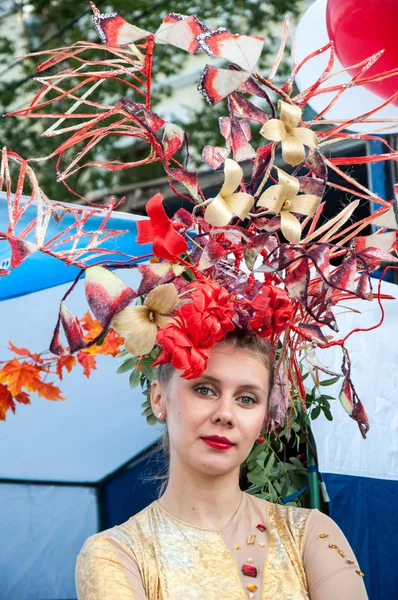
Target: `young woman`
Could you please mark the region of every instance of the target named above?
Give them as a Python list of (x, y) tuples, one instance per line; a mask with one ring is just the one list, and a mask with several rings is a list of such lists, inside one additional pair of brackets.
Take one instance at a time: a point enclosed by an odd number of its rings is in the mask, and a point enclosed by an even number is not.
[(240, 335), (231, 331), (224, 340), (213, 347), (206, 369), (198, 379), (185, 380), (179, 371), (169, 365), (160, 365), (157, 379), (152, 385), (151, 403), (155, 415), (165, 422), (170, 452), (170, 473), (167, 488), (161, 497), (125, 523), (91, 537), (86, 542), (77, 559), (76, 582), (78, 600), (242, 600), (249, 598), (260, 600), (365, 600), (367, 596), (359, 566), (343, 533), (330, 518), (318, 511), (272, 504), (241, 491), (239, 485), (240, 466), (248, 455), (264, 423), (271, 384), (271, 357), (269, 347), (263, 339), (252, 334)]

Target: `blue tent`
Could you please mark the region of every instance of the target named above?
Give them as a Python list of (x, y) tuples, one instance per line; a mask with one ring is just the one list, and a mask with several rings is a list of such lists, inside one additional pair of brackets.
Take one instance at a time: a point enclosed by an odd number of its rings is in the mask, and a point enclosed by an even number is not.
[[(31, 406), (21, 406), (0, 425), (0, 539), (5, 540), (0, 549), (0, 564), (5, 564), (0, 581), (0, 600), (63, 600), (75, 598), (74, 567), (77, 554), (88, 535), (124, 521), (156, 497), (156, 483), (148, 480), (159, 467), (159, 455), (152, 451), (162, 432), (162, 426), (144, 426), (140, 415), (142, 398), (138, 390), (129, 391), (128, 374), (116, 375), (115, 358), (99, 357), (97, 369), (88, 380), (78, 367), (61, 382), (66, 402), (52, 402), (33, 396)], [(371, 429), (367, 440), (362, 440), (356, 425), (337, 402), (333, 407), (334, 422), (330, 423), (321, 417), (314, 422), (320, 469), (330, 497), (330, 513), (347, 536), (365, 573), (365, 581), (371, 600), (393, 597), (396, 581), (394, 566), (397, 557), (392, 533), (398, 524), (395, 509), (398, 490), (398, 446), (395, 433), (398, 422), (396, 363), (398, 359), (396, 340), (398, 336), (398, 303), (396, 299), (385, 303), (386, 315), (382, 338), (378, 330), (354, 336), (348, 341), (356, 388), (369, 414)], [(36, 351), (47, 349), (57, 317), (59, 302), (78, 271), (38, 252), (29, 257), (11, 274), (0, 279), (1, 321), (0, 337), (1, 359), (8, 359), (7, 342)], [(129, 230), (109, 247), (130, 254), (150, 253), (150, 247), (136, 245), (136, 216), (116, 212), (107, 226)], [(369, 327), (380, 319), (377, 302), (351, 301), (351, 307), (362, 312), (361, 316), (350, 312), (341, 316), (342, 334), (355, 326)], [(87, 308), (81, 280), (67, 302), (72, 313), (81, 316)], [(334, 348), (323, 362), (337, 371), (341, 363), (341, 351)], [(135, 269), (119, 273), (129, 286), (137, 288), (139, 275)], [(0, 266), (6, 267), (10, 259), (8, 243), (3, 241), (0, 245)], [(382, 291), (396, 297), (397, 287), (390, 283), (383, 283)], [(5, 203), (0, 201), (0, 232), (6, 224)]]
[[(67, 282), (73, 281), (79, 272), (77, 267), (67, 265), (59, 260), (41, 252), (36, 252), (31, 255), (16, 269), (7, 276), (0, 279), (0, 301), (45, 289)], [(107, 223), (106, 228), (124, 231), (127, 232), (101, 243), (101, 247), (111, 250), (122, 252), (130, 256), (138, 256), (147, 254), (151, 252), (151, 245), (140, 245), (136, 243), (137, 230), (136, 221), (143, 218), (133, 215), (116, 211)], [(63, 217), (60, 227), (52, 215), (47, 230), (46, 240), (50, 239), (60, 231), (75, 222), (73, 215), (68, 213)], [(0, 193), (0, 232), (8, 229), (8, 217), (6, 197), (5, 193)], [(10, 247), (7, 241), (0, 241), (0, 268), (9, 268), (11, 255)], [(33, 202), (27, 209), (19, 221), (19, 225), (21, 230), (25, 227), (35, 218), (37, 207)], [(82, 231), (97, 230), (104, 217), (100, 215), (94, 215), (89, 218)], [(90, 207), (78, 207), (82, 212), (89, 211)], [(76, 208), (76, 205), (69, 205), (65, 203), (63, 205)], [(115, 255), (112, 257), (121, 260), (120, 256)], [(28, 198), (23, 198), (22, 202), (26, 202)], [(80, 243), (79, 247), (84, 247), (84, 243)], [(34, 241), (33, 236), (30, 241)]]

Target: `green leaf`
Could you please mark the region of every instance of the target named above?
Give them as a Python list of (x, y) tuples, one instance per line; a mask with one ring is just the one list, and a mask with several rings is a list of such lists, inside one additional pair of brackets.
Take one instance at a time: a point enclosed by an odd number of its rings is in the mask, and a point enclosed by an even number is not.
[(326, 418), (330, 421), (334, 420), (333, 419), (333, 417), (329, 409), (325, 408), (323, 408), (323, 411)]
[(132, 369), (134, 369), (137, 363), (137, 359), (136, 357), (132, 357), (122, 363), (117, 370), (118, 375), (119, 374), (124, 373)]
[(152, 415), (153, 413), (152, 406), (148, 407), (141, 413), (141, 416), (145, 416), (146, 417)]
[(328, 386), (332, 385), (336, 383), (340, 380), (341, 376), (337, 376), (330, 379), (322, 381), (320, 381), (320, 385), (323, 386)]
[(290, 480), (289, 477), (285, 477), (285, 478), (282, 484), (281, 493), (282, 498), (289, 495)]
[(273, 453), (268, 460), (264, 469), (264, 476), (266, 476), (271, 470), (275, 462), (275, 456)]
[(140, 364), (142, 371), (146, 378), (150, 381), (152, 381), (153, 377), (153, 372), (152, 361), (145, 359), (143, 360), (142, 360)]
[(264, 467), (264, 463), (267, 456), (267, 453), (264, 451), (260, 453), (256, 460), (256, 464), (260, 466), (262, 468)]
[(323, 407), (330, 409), (330, 404), (328, 400), (321, 396), (318, 400), (318, 403)]
[(108, 332), (109, 331), (105, 331), (103, 335), (97, 340), (96, 345), (97, 346), (101, 346), (104, 342), (105, 339)]
[(158, 422), (157, 418), (152, 414), (146, 417), (147, 424), (150, 425), (156, 425)]
[(290, 457), (289, 460), (292, 464), (299, 468), (304, 470), (305, 468), (303, 464), (300, 460), (295, 457)]
[(130, 389), (134, 389), (139, 386), (140, 380), (140, 375), (141, 375), (137, 368), (130, 373), (129, 381)]
[(263, 475), (263, 473), (261, 477), (258, 475), (252, 473), (248, 473), (247, 478), (251, 483), (264, 487), (266, 480)]
[(264, 448), (262, 444), (258, 443), (254, 446), (254, 448), (251, 452), (247, 460), (249, 461), (253, 460), (259, 456), (264, 450)]
[(271, 502), (276, 503), (278, 499), (278, 495), (275, 489), (271, 483), (270, 482), (269, 486), (271, 501)]
[(317, 406), (311, 410), (311, 415), (310, 415), (312, 420), (313, 420), (319, 417), (321, 409), (321, 407), (319, 406)]
[(306, 473), (306, 472), (299, 473), (298, 471), (294, 472), (290, 472), (289, 476), (290, 476), (291, 481), (296, 488), (298, 490), (305, 486), (307, 483), (308, 479)]

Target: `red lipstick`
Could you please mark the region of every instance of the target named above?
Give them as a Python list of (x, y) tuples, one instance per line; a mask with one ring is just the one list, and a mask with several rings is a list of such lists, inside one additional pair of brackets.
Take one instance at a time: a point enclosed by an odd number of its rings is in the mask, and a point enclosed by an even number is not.
[(216, 449), (221, 450), (225, 450), (230, 448), (234, 445), (231, 441), (224, 437), (216, 436), (210, 436), (206, 437), (203, 437), (202, 440), (209, 446)]

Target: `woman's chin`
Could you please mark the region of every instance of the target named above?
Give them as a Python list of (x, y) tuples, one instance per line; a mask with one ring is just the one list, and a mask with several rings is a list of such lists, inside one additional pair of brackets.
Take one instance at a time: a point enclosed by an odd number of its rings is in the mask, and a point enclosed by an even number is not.
[(208, 475), (221, 476), (235, 471), (240, 468), (240, 464), (235, 461), (228, 460), (224, 457), (213, 457), (204, 459), (194, 465), (196, 469), (202, 473)]

